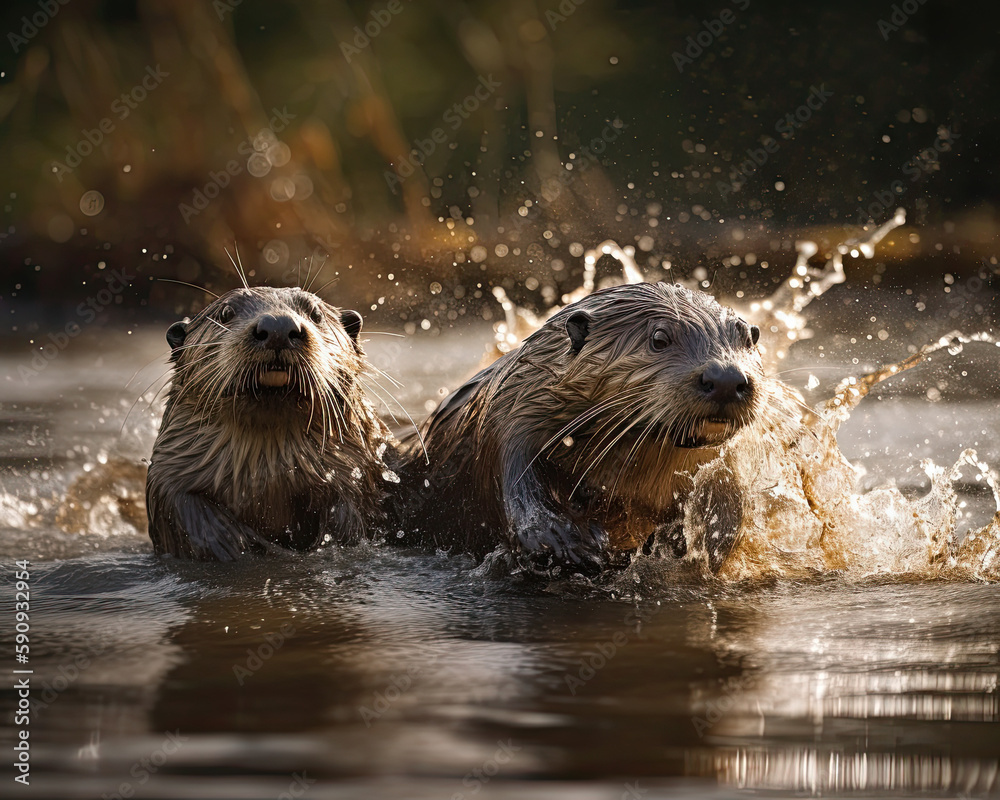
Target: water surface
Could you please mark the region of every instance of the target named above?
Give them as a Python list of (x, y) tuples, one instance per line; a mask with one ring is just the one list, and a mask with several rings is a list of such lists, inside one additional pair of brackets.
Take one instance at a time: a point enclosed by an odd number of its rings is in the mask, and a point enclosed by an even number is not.
[[(66, 517), (66, 490), (72, 479), (109, 461), (149, 455), (157, 414), (140, 403), (121, 426), (137, 394), (159, 373), (154, 365), (137, 388), (123, 389), (135, 369), (164, 350), (160, 332), (109, 332), (62, 355), (31, 383), (2, 383), (0, 557), (31, 560), (32, 796), (244, 797), (507, 797), (588, 798), (771, 795), (994, 795), (1000, 793), (1000, 599), (996, 585), (892, 576), (848, 579), (835, 573), (804, 581), (672, 585), (650, 565), (610, 591), (571, 581), (549, 585), (506, 577), (462, 557), (370, 545), (227, 565), (186, 563), (154, 557), (144, 533), (129, 523), (127, 497), (106, 499)], [(924, 401), (892, 396), (868, 404), (841, 432), (845, 452), (868, 467), (873, 483), (888, 475), (918, 494), (927, 477), (906, 466), (930, 455), (946, 464), (978, 435), (982, 455), (995, 455), (998, 429), (994, 402)], [(372, 338), (373, 359), (407, 384), (399, 398), (415, 417), (475, 367), (489, 331), (472, 329), (435, 338)], [(970, 484), (965, 509), (984, 525), (992, 500)], [(11, 741), (15, 695), (7, 684), (1, 693), (3, 739)], [(1, 652), (12, 653), (13, 627), (3, 624)], [(24, 357), (14, 352), (4, 359), (11, 375)], [(12, 571), (4, 571), (3, 597), (12, 597)], [(931, 424), (949, 435), (917, 436)]]

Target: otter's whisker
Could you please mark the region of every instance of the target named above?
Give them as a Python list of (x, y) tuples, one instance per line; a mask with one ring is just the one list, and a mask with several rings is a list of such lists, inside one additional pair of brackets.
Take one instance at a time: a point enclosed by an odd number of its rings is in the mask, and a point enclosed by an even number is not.
[[(307, 278), (307, 282), (303, 289), (303, 290), (308, 292), (312, 291), (311, 289), (311, 285), (318, 277), (321, 273), (326, 263), (326, 258), (324, 258), (311, 282)], [(310, 256), (310, 262), (313, 258), (312, 254)], [(311, 265), (310, 270), (311, 272)]]
[(368, 363), (368, 367), (372, 369), (391, 383), (396, 389), (405, 388), (403, 384), (373, 364)]
[(611, 491), (611, 496), (616, 496), (618, 484), (624, 471), (649, 432), (658, 421), (656, 418), (653, 418), (646, 427), (639, 435), (626, 457), (621, 463), (613, 485)]
[[(393, 400), (405, 416), (414, 430), (423, 452), (425, 460), (429, 465), (429, 458), (421, 431), (414, 421), (412, 417), (400, 401), (389, 390), (384, 387), (373, 378), (369, 378)], [(394, 420), (397, 420), (390, 410), (390, 414)], [(386, 405), (387, 411), (390, 406)]]
[[(359, 379), (366, 390), (376, 396), (382, 406), (391, 418), (394, 424), (398, 425), (399, 423), (389, 404), (378, 390), (373, 387), (369, 382), (363, 379)], [(380, 384), (378, 388), (382, 388)]]
[(583, 481), (589, 471), (606, 456), (609, 451), (636, 425), (641, 421), (639, 417), (623, 429), (607, 446), (589, 466), (584, 471), (570, 493), (569, 497), (572, 497)]
[[(239, 263), (233, 259), (233, 256), (229, 253), (228, 248), (223, 248), (233, 265), (242, 282), (245, 289), (249, 289), (249, 287), (246, 276), (242, 268), (241, 259)], [(238, 247), (234, 241), (234, 247), (236, 248), (237, 256), (238, 258)]]
[(217, 299), (221, 296), (204, 287), (196, 284), (183, 281), (172, 279), (158, 277), (154, 279), (159, 282), (167, 282), (185, 286), (199, 290), (208, 294)]
[(331, 286), (336, 284), (341, 279), (337, 276), (332, 279), (319, 288), (320, 289), (313, 290), (313, 294), (320, 295), (327, 288)]
[[(642, 399), (636, 397), (633, 401), (618, 409), (605, 420), (595, 429), (586, 445), (577, 455), (574, 465), (574, 469), (579, 469), (582, 460), (597, 451), (614, 435), (618, 426), (626, 421), (629, 417), (634, 415), (640, 417), (636, 412), (640, 411), (642, 407)], [(596, 444), (591, 444), (596, 440)]]
[(339, 403), (330, 400), (330, 407), (338, 422), (338, 438), (340, 443), (344, 444), (344, 432), (347, 428), (346, 420), (343, 414), (343, 409), (339, 408)]
[(613, 397), (599, 403), (579, 415), (566, 425), (546, 442), (542, 446), (529, 462), (515, 483), (519, 482), (530, 469), (535, 462), (551, 447), (571, 434), (594, 417), (616, 405), (628, 403), (640, 395), (637, 390), (634, 394), (626, 394)]
[[(154, 385), (168, 376), (172, 367), (168, 366), (164, 372), (160, 375), (141, 392), (135, 399), (130, 406), (124, 418), (119, 432), (119, 436), (123, 435), (129, 418), (139, 401), (143, 399), (145, 395)], [(154, 395), (154, 396), (148, 403), (150, 410), (161, 390), (170, 385), (168, 380)]]

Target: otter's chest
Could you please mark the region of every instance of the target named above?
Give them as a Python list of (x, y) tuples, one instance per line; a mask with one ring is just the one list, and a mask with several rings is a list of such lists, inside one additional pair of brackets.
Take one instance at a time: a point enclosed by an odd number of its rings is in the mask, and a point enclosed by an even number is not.
[(259, 530), (281, 530), (295, 526), (303, 511), (320, 508), (334, 491), (339, 465), (333, 455), (280, 435), (259, 437), (253, 442), (232, 440), (227, 447), (205, 454), (207, 471), (213, 476), (209, 492), (217, 502), (227, 507), (243, 522)]
[(710, 449), (682, 449), (654, 442), (646, 442), (620, 441), (616, 446), (596, 455), (585, 451), (577, 454), (564, 451), (552, 476), (562, 503), (573, 516), (598, 518), (607, 532), (612, 550), (629, 550), (642, 545), (657, 528), (681, 514), (683, 503), (692, 490), (692, 476), (701, 465), (718, 457), (718, 451)]

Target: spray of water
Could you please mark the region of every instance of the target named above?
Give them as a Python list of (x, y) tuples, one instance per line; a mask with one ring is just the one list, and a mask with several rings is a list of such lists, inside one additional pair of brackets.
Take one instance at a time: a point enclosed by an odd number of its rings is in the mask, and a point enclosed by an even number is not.
[[(745, 507), (736, 546), (717, 577), (727, 581), (752, 581), (776, 577), (797, 578), (836, 571), (852, 578), (884, 575), (1000, 581), (1000, 480), (973, 450), (965, 450), (952, 467), (941, 467), (928, 460), (920, 464), (930, 481), (930, 490), (920, 498), (907, 498), (894, 486), (865, 491), (860, 486), (861, 472), (841, 453), (835, 434), (876, 384), (921, 364), (939, 350), (956, 356), (967, 343), (999, 343), (987, 333), (964, 334), (956, 331), (926, 345), (903, 360), (842, 381), (831, 397), (811, 409), (793, 389), (775, 382), (770, 403), (774, 412), (758, 427), (736, 438), (715, 461), (702, 467), (695, 477), (692, 498), (710, 497), (712, 484), (736, 475)], [(772, 370), (785, 359), (792, 344), (812, 336), (803, 311), (811, 302), (845, 279), (844, 258), (873, 258), (878, 244), (890, 231), (905, 223), (903, 209), (863, 239), (847, 240), (837, 245), (821, 267), (810, 263), (820, 250), (814, 241), (796, 241), (797, 260), (789, 276), (771, 296), (735, 308), (764, 332), (761, 343), (766, 365)], [(957, 528), (957, 483), (968, 469), (991, 488), (997, 511), (989, 525), (961, 536)], [(684, 532), (689, 546), (683, 564), (667, 567), (671, 573), (707, 574), (706, 538), (713, 535), (713, 522), (695, 498), (685, 508)], [(595, 290), (597, 261), (606, 254), (621, 262), (623, 283), (644, 281), (631, 249), (609, 240), (584, 253), (584, 280), (580, 288), (561, 297), (565, 305)], [(502, 290), (494, 290), (505, 312), (505, 321), (497, 326), (498, 351), (507, 352), (563, 306), (538, 316), (516, 306)], [(648, 558), (637, 554), (630, 575), (623, 579), (650, 578)]]

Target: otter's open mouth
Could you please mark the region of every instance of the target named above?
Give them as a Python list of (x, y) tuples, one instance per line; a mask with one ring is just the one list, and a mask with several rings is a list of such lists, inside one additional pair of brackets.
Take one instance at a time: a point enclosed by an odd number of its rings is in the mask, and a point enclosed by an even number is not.
[(271, 388), (279, 388), (287, 386), (290, 382), (291, 378), (289, 370), (285, 369), (270, 369), (261, 373), (258, 378), (258, 382), (261, 386)]
[(743, 426), (740, 420), (709, 417), (695, 422), (673, 436), (674, 445), (679, 448), (692, 449), (719, 446), (734, 435)]

